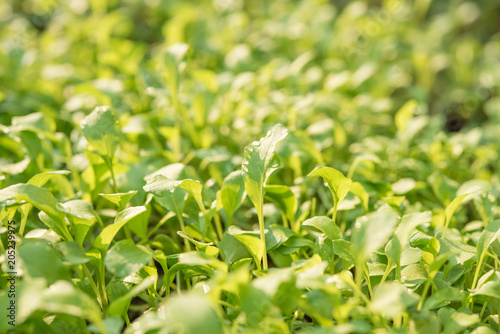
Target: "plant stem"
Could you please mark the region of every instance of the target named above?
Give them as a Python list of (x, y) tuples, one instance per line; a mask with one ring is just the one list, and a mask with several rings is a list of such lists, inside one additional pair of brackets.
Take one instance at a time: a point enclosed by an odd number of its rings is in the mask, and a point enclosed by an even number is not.
[(95, 282), (92, 277), (92, 276), (89, 271), (85, 264), (82, 264), (82, 267), (84, 272), (87, 277), (92, 288), (97, 297), (102, 309), (104, 310), (107, 305), (107, 303), (102, 296), (100, 291), (99, 291)]
[[(479, 273), (486, 254), (486, 251), (483, 251), (480, 257), (476, 266), (476, 268), (473, 280), (471, 287), (471, 290), (474, 290), (476, 287), (479, 277)], [(469, 299), (469, 305), (470, 309), (472, 310), (473, 306), (473, 298), (472, 295)]]
[(429, 278), (426, 282), (424, 286), (420, 301), (419, 302), (417, 308), (418, 312), (419, 311), (422, 309), (423, 305), (425, 299), (429, 288), (431, 284), (431, 279)]
[(217, 213), (216, 212), (214, 216), (215, 224), (216, 228), (219, 239), (220, 240), (221, 240), (224, 232), (219, 214)]
[(263, 207), (263, 197), (261, 197), (261, 200), (260, 205), (258, 211), (258, 218), (259, 224), (260, 236), (262, 243), (264, 257), (263, 255), (263, 269), (268, 271), (267, 252), (265, 237), (265, 228), (264, 224)]
[(392, 261), (389, 257), (388, 261), (385, 272), (384, 271), (383, 277), (382, 277), (380, 282), (379, 285), (383, 284), (392, 270)]
[(449, 224), (451, 220), (451, 217), (446, 219), (443, 231), (441, 238), (444, 239), (448, 228)]
[(116, 181), (114, 173), (112, 160), (109, 156), (105, 156), (107, 157), (103, 160), (105, 160), (109, 170), (111, 174), (112, 184), (113, 192), (115, 193), (119, 192), (117, 190), (116, 184)]

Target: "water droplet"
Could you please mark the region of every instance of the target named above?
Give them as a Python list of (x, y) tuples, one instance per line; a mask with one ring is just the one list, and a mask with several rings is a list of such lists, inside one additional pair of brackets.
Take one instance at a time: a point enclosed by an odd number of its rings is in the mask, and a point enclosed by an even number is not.
[(368, 220), (369, 219), (365, 216), (364, 216), (362, 217), (361, 218), (362, 222), (367, 222)]
[(246, 149), (247, 152), (253, 152), (254, 148), (251, 146), (247, 146)]
[(243, 172), (247, 173), (248, 171), (248, 167), (246, 165), (242, 165), (242, 168)]
[(356, 222), (354, 225), (355, 228), (360, 228), (361, 227), (361, 223), (360, 222)]
[(168, 192), (172, 193), (176, 190), (173, 188), (172, 188), (168, 190), (170, 191)]
[(271, 135), (272, 131), (270, 130), (268, 130), (266, 134), (267, 137)]
[(328, 187), (328, 183), (326, 182), (324, 182), (324, 186)]

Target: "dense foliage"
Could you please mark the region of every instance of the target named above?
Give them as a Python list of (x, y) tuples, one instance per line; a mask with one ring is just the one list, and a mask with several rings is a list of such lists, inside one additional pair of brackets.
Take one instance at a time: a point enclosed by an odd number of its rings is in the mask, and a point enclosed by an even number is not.
[(42, 0), (9, 0), (0, 2), (0, 203), (1, 230), (0, 333), (12, 330), (3, 313), (11, 303), (8, 261), (9, 222), (15, 221), (16, 261), (16, 333), (371, 333), (500, 333), (500, 186), (499, 154), (500, 150), (500, 3), (489, 0), (286, 1)]

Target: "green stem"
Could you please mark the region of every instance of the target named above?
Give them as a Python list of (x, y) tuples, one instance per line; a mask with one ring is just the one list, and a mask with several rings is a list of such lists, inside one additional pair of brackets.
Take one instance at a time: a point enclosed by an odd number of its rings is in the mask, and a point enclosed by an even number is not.
[(369, 273), (366, 263), (363, 267), (363, 274), (365, 277), (366, 283), (367, 281), (367, 285), (369, 292), (371, 298), (373, 296), (373, 292), (369, 275)]
[(101, 307), (103, 309), (105, 308), (105, 304), (107, 307), (107, 303), (105, 303), (105, 301), (102, 297), (101, 293), (98, 289), (96, 284), (92, 277), (92, 276), (89, 271), (85, 264), (82, 264), (82, 267), (84, 272), (87, 277), (92, 288), (97, 297)]
[(108, 299), (106, 290), (105, 277), (105, 266), (103, 261), (100, 262), (100, 266), (99, 275), (100, 275), (99, 280), (99, 286), (101, 290), (101, 294), (106, 305), (107, 307)]
[(261, 200), (260, 205), (258, 211), (258, 218), (259, 224), (260, 236), (262, 243), (264, 257), (263, 255), (263, 269), (268, 271), (267, 252), (265, 237), (265, 227), (264, 223), (263, 206), (263, 197), (261, 197)]
[(420, 301), (419, 302), (417, 308), (418, 312), (419, 311), (422, 309), (427, 293), (432, 281), (430, 277), (426, 282), (424, 286)]
[(484, 313), (486, 309), (486, 307), (488, 303), (486, 302), (485, 301), (479, 315), (482, 320)]
[(176, 286), (177, 292), (180, 296), (181, 292), (181, 279), (179, 270), (176, 274)]
[(363, 265), (359, 266), (360, 265), (356, 266), (355, 278), (356, 284), (356, 288), (355, 292), (357, 295), (358, 300), (362, 299), (362, 295), (363, 297), (364, 295), (362, 291), (362, 284), (363, 270), (362, 266)]
[(222, 238), (224, 231), (222, 227), (222, 225), (219, 214), (217, 212), (214, 217), (215, 223), (216, 228), (219, 239), (220, 240), (222, 240)]
[(445, 225), (443, 230), (442, 237), (440, 238), (444, 239), (448, 228), (449, 224), (451, 220), (451, 218), (447, 218), (445, 222)]
[(478, 281), (479, 275), (480, 270), (485, 257), (486, 253), (484, 250), (481, 255), (477, 264), (475, 273), (472, 284), (471, 289), (471, 290), (475, 289)]
[(19, 235), (23, 236), (24, 234), (25, 227), (27, 222), (28, 215), (32, 208), (32, 205), (28, 203), (27, 205), (26, 203), (26, 211), (21, 211), (22, 215), (21, 215), (22, 217), (19, 230)]
[[(483, 251), (478, 261), (471, 288), (471, 290), (474, 290), (476, 287), (479, 277), (479, 273), (482, 266), (483, 261), (486, 254), (486, 251)], [(469, 306), (472, 311), (474, 301), (473, 297), (471, 296), (469, 299)]]
[(111, 174), (112, 184), (113, 192), (116, 193), (117, 193), (116, 181), (114, 173), (112, 159), (108, 156), (106, 156), (104, 160), (105, 160), (108, 168)]
[(389, 257), (388, 261), (385, 272), (384, 271), (383, 277), (382, 277), (380, 282), (379, 285), (382, 285), (385, 281), (392, 270), (392, 261)]
[(336, 221), (337, 209), (338, 205), (335, 195), (332, 190), (333, 206), (333, 210), (332, 219), (335, 223)]

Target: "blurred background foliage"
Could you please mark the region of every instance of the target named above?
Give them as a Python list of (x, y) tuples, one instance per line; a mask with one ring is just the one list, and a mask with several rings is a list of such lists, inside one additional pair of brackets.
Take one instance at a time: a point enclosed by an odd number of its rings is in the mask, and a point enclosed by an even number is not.
[[(349, 194), (339, 208), (339, 225), (348, 237), (356, 218), (387, 205), (399, 214), (432, 210), (431, 230), (444, 224), (446, 206), (469, 185), (480, 184), (484, 192), (455, 217), (450, 227), (465, 227), (476, 234), (465, 242), (477, 241), (480, 228), (498, 216), (500, 129), (500, 1), (428, 0), (305, 1), (221, 0), (206, 1), (154, 0), (1, 0), (0, 6), (0, 188), (27, 181), (35, 174), (64, 169), (72, 174), (51, 176), (45, 185), (62, 204), (81, 199), (88, 201), (107, 225), (118, 211), (101, 193), (138, 191), (118, 204), (121, 211), (127, 204), (147, 207), (147, 217), (138, 223), (144, 230), (133, 230), (135, 239), (172, 257), (182, 252), (183, 241), (174, 215), (144, 193), (145, 179), (159, 169), (176, 179), (197, 179), (203, 184), (202, 205), (213, 218), (218, 210), (227, 228), (229, 219), (221, 209), (212, 207), (225, 178), (241, 167), (244, 146), (259, 138), (276, 123), (282, 123), (291, 133), (277, 148), (282, 167), (269, 178), (269, 185), (286, 185), (288, 199), (296, 197), (289, 219), (302, 240), (294, 254), (274, 252), (274, 266), (285, 267), (312, 249), (300, 224), (310, 216), (330, 214), (333, 199), (319, 180), (305, 177), (318, 165), (337, 168), (367, 191), (366, 202), (360, 205), (360, 195)], [(106, 162), (90, 150), (79, 124), (96, 106), (109, 105), (117, 119), (115, 152)], [(234, 214), (234, 224), (249, 229), (258, 221), (248, 198)], [(189, 196), (184, 213), (191, 234), (199, 236), (200, 214), (196, 200)], [(192, 311), (182, 300), (169, 299), (169, 319)], [(279, 205), (267, 203), (264, 211), (267, 226), (280, 222)], [(27, 232), (47, 227), (36, 216), (22, 213)], [(332, 320), (327, 308), (303, 302), (308, 316), (323, 308), (327, 314), (312, 318)], [(94, 226), (83, 246), (90, 249), (98, 230)], [(251, 280), (250, 275), (235, 273), (243, 288)], [(247, 304), (252, 305), (254, 292), (244, 289)], [(115, 183), (106, 164), (114, 165)], [(138, 308), (131, 321), (148, 308)], [(237, 241), (220, 250), (237, 248)], [(321, 296), (323, 292), (315, 290), (309, 296)], [(200, 311), (211, 313), (210, 305)], [(110, 282), (108, 274), (101, 283)], [(333, 304), (326, 298), (323, 306)]]
[[(410, 174), (415, 179), (423, 179), (436, 169), (455, 180), (468, 180), (472, 174), (488, 178), (493, 177), (500, 115), (498, 88), (500, 81), (500, 4), (494, 1), (400, 1), (249, 1), (235, 0), (189, 1), (8, 0), (0, 3), (0, 122), (5, 125), (29, 123), (40, 130), (53, 135), (52, 141), (40, 141), (40, 134), (23, 135), (24, 141), (38, 142), (20, 151), (4, 129), (1, 139), (3, 164), (19, 163), (29, 156), (28, 173), (14, 181), (26, 181), (26, 176), (52, 168), (77, 168), (84, 143), (76, 126), (96, 105), (110, 105), (118, 116), (124, 133), (118, 158), (135, 170), (151, 171), (170, 163), (190, 160), (207, 179), (214, 176), (218, 183), (241, 162), (242, 147), (279, 121), (295, 132), (284, 158), (293, 160), (287, 183), (301, 177), (319, 163), (335, 166), (344, 171), (359, 154), (376, 153), (387, 165), (376, 177), (392, 181)], [(414, 149), (399, 157), (391, 153), (391, 141), (397, 130), (394, 121), (395, 112), (411, 98), (416, 101), (413, 137), (420, 132)], [(456, 136), (450, 148), (446, 132), (482, 128)], [(461, 149), (454, 144), (458, 142), (472, 142), (473, 150)], [(209, 167), (208, 160), (224, 165), (222, 169)], [(52, 145), (55, 152), (36, 149)], [(397, 163), (401, 157), (416, 159)], [(137, 187), (124, 185), (124, 190)]]

